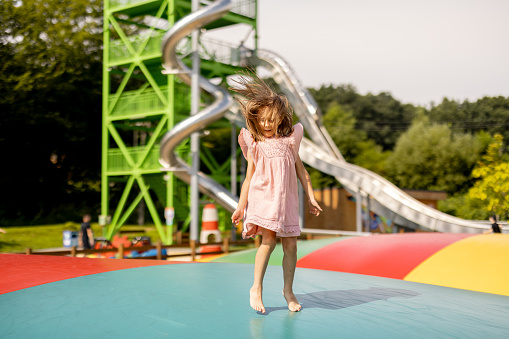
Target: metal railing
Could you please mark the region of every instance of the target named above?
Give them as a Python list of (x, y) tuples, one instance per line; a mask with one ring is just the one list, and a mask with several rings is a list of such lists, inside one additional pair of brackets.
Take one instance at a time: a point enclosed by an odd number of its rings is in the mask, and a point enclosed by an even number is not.
[(207, 60), (211, 60), (222, 63), (237, 66), (240, 64), (240, 51), (239, 47), (232, 44), (227, 43), (223, 41), (208, 38), (206, 39), (201, 39), (200, 44), (200, 49), (199, 49), (201, 58)]
[[(122, 172), (131, 171), (134, 169), (129, 164), (121, 150), (118, 148), (112, 148), (108, 150), (108, 172)], [(159, 145), (154, 145), (150, 151), (141, 168), (147, 170), (159, 170), (161, 166), (159, 162)], [(127, 147), (128, 153), (132, 160), (136, 163), (141, 156), (146, 152), (146, 146), (138, 146), (134, 147)], [(185, 144), (180, 146), (177, 151), (180, 154), (187, 154), (189, 151), (189, 145)]]
[[(127, 91), (121, 94), (121, 95), (110, 114), (111, 117), (126, 116), (136, 114), (149, 114), (161, 112), (167, 109), (167, 107), (161, 100), (153, 88), (148, 88), (142, 91)], [(190, 89), (186, 86), (176, 86), (174, 99), (175, 105), (177, 111), (184, 111), (189, 110), (189, 101)], [(109, 107), (115, 103), (115, 95), (111, 94), (109, 98)], [(159, 88), (163, 94), (167, 97), (167, 85)]]
[[(225, 64), (236, 66), (240, 64), (240, 46), (229, 43), (219, 40), (208, 38), (201, 38), (199, 45), (199, 52), (201, 59), (219, 62)], [(191, 45), (191, 39), (189, 38), (183, 40), (177, 47), (177, 53), (186, 56), (190, 54), (192, 50)]]
[[(108, 150), (108, 171), (112, 172), (116, 172), (131, 171), (132, 169), (121, 150), (117, 148), (113, 148)], [(158, 161), (159, 157), (159, 145), (154, 145), (150, 151), (141, 168), (147, 170), (158, 169), (161, 167)], [(137, 163), (138, 159), (144, 155), (146, 151), (146, 146), (138, 146), (136, 147), (127, 147), (128, 153), (134, 162)]]
[[(137, 54), (142, 58), (161, 57), (161, 44), (162, 38), (166, 32), (162, 31), (156, 31), (150, 37), (147, 33), (139, 35), (128, 37), (129, 42)], [(110, 41), (109, 48), (109, 62), (113, 64), (131, 60), (134, 56), (129, 50), (126, 43), (120, 39)], [(148, 39), (148, 41), (141, 52), (140, 49)]]
[[(167, 108), (153, 89), (147, 89), (142, 92), (134, 91), (130, 91), (122, 93), (110, 115), (111, 116), (121, 116), (142, 113), (149, 114), (155, 112), (163, 111)], [(109, 106), (113, 105), (115, 101), (115, 96), (111, 95), (109, 98)], [(167, 92), (167, 87), (160, 88), (164, 94)]]
[[(256, 14), (256, 0), (232, 0), (233, 5), (231, 11), (232, 12), (244, 16), (251, 18), (254, 18)], [(152, 0), (154, 1), (146, 0), (111, 0), (110, 3), (110, 9), (113, 10), (124, 7), (131, 7), (141, 3), (159, 1), (161, 0)], [(204, 0), (200, 2), (204, 6), (208, 5), (213, 2)]]
[(114, 10), (115, 9), (122, 7), (126, 7), (135, 5), (140, 3), (147, 2), (149, 2), (146, 0), (114, 0), (110, 1), (110, 9)]
[[(216, 61), (225, 64), (237, 66), (240, 64), (240, 47), (223, 41), (207, 38), (200, 39), (199, 52), (201, 58), (205, 60)], [(165, 32), (157, 32), (151, 36), (143, 35), (134, 36), (128, 38), (130, 43), (141, 58), (154, 58), (161, 57), (161, 42)], [(126, 43), (121, 40), (112, 40), (109, 46), (109, 60), (110, 64), (116, 64), (131, 61), (135, 56), (129, 50)], [(177, 53), (184, 56), (191, 54), (191, 42), (190, 38), (182, 41), (177, 47)], [(142, 51), (139, 50), (148, 39), (148, 41)]]
[[(256, 13), (256, 1), (254, 0), (232, 0), (232, 7), (230, 11), (230, 12), (238, 14), (246, 17), (253, 18), (255, 17)], [(203, 5), (208, 5), (212, 3), (213, 1), (202, 0), (201, 3)]]
[(232, 12), (251, 18), (255, 18), (256, 14), (256, 1), (254, 0), (240, 0), (236, 1), (233, 1), (233, 6), (231, 12)]

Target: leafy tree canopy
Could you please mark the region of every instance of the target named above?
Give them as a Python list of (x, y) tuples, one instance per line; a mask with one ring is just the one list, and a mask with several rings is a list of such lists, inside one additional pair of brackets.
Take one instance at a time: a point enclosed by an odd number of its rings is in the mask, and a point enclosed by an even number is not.
[[(506, 140), (509, 139), (509, 97), (485, 97), (474, 102), (465, 101), (459, 102), (445, 98), (438, 106), (432, 107), (429, 111), (429, 117), (431, 122), (449, 125), (452, 130), (474, 134), (480, 131), (485, 131), (491, 134), (501, 134)], [(507, 146), (505, 146), (505, 151), (508, 151)]]
[(408, 131), (401, 136), (397, 143), (393, 153), (387, 160), (387, 169), (390, 179), (401, 188), (445, 191), (449, 193), (456, 193), (466, 190), (471, 183), (470, 174), (483, 149), (483, 137), (476, 137), (469, 134), (459, 133), (453, 133), (447, 125), (433, 124), (429, 122), (427, 118), (416, 119)]
[[(3, 28), (0, 32), (0, 43), (8, 47), (11, 52), (11, 59), (4, 63), (4, 67), (12, 67), (8, 73), (1, 72), (15, 84), (14, 89), (28, 91), (46, 87), (48, 82), (57, 83), (63, 88), (87, 75), (101, 60), (102, 38), (102, 0), (50, 0), (46, 1), (34, 0), (12, 1), (1, 1), (0, 20)], [(65, 82), (60, 79), (65, 73), (74, 75)]]
[(102, 65), (101, 61), (102, 29), (102, 2), (98, 0), (25, 0), (0, 2), (0, 89), (3, 94), (0, 98), (0, 145), (7, 160), (0, 162), (0, 184), (4, 189), (0, 204), (0, 221), (4, 224), (24, 224), (62, 221), (77, 218), (84, 208), (90, 211), (99, 202), (98, 187), (100, 163), (100, 145), (101, 95)]
[(478, 200), (482, 202), (485, 210), (502, 217), (507, 218), (509, 210), (509, 156), (503, 152), (503, 137), (498, 133), (494, 138), (494, 142), (490, 144), (486, 153), (482, 158), (477, 167), (473, 170), (472, 175), (479, 179), (469, 191), (468, 194), (471, 199)]
[(355, 128), (362, 131), (367, 134), (367, 138), (372, 140), (384, 150), (390, 150), (394, 147), (399, 136), (408, 128), (420, 109), (408, 104), (403, 104), (394, 98), (388, 93), (383, 92), (376, 95), (370, 93), (366, 95), (360, 95), (352, 85), (340, 85), (335, 87), (330, 85), (328, 86), (322, 86), (318, 89), (310, 89), (311, 93), (314, 97), (322, 111), (326, 112), (330, 104), (334, 102), (338, 104), (346, 110), (351, 112), (356, 121)]
[[(351, 111), (345, 109), (336, 102), (332, 102), (323, 117), (323, 122), (329, 134), (347, 161), (358, 165), (378, 173), (382, 175), (385, 174), (385, 161), (391, 152), (382, 151), (381, 146), (376, 145), (374, 141), (367, 138), (367, 133), (356, 128), (356, 121)], [(319, 172), (319, 171), (309, 168), (309, 170), (313, 184), (317, 187), (326, 187), (339, 185), (336, 179), (332, 177)]]
[(438, 203), (438, 209), (443, 212), (461, 218), (469, 220), (486, 220), (491, 215), (485, 208), (483, 202), (477, 199), (471, 199), (467, 191), (467, 193), (455, 195), (447, 198), (446, 200), (440, 201)]
[(345, 109), (340, 105), (333, 101), (323, 118), (323, 122), (327, 130), (347, 161), (376, 172), (381, 175), (385, 174), (384, 164), (390, 152), (382, 150), (382, 147), (378, 145), (372, 140), (368, 139), (368, 135), (365, 131), (356, 129), (356, 121), (351, 110)]

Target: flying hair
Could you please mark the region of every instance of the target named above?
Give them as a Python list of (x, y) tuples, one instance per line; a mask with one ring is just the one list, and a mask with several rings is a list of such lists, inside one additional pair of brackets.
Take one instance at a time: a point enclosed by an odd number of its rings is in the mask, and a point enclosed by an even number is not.
[(246, 125), (248, 130), (256, 141), (264, 141), (262, 126), (258, 123), (261, 118), (271, 122), (272, 130), (275, 131), (275, 137), (285, 137), (290, 135), (293, 131), (293, 111), (286, 96), (281, 94), (277, 94), (267, 83), (258, 77), (253, 69), (249, 67), (246, 71), (237, 71), (238, 79), (231, 79), (240, 87), (230, 87), (229, 89), (239, 94), (245, 98), (236, 98), (240, 105), (242, 113), (246, 121)]

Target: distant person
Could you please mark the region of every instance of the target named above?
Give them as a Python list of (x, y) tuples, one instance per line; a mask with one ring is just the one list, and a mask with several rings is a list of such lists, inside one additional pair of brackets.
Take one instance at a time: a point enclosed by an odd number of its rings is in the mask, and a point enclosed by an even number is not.
[(489, 219), (489, 220), (492, 224), (491, 225), (491, 230), (489, 230), (483, 233), (501, 233), (501, 229), (499, 225), (496, 221), (496, 219), (494, 216), (490, 216)]
[(300, 181), (309, 200), (311, 214), (318, 216), (322, 210), (314, 198), (310, 177), (301, 161), (298, 152), (303, 133), (303, 126), (299, 123), (293, 126), (293, 113), (286, 97), (273, 92), (264, 81), (253, 75), (253, 82), (243, 77), (238, 82), (243, 88), (232, 89), (249, 99), (245, 102), (241, 102), (242, 112), (246, 120), (247, 129), (242, 128), (239, 137), (239, 144), (248, 163), (245, 180), (242, 187), (238, 206), (231, 218), (235, 226), (244, 218), (242, 238), (262, 236), (262, 242), (256, 253), (254, 272), (254, 283), (250, 291), (250, 304), (253, 309), (262, 313), (266, 311), (262, 299), (263, 280), (270, 256), (276, 245), (276, 238), (281, 237), (284, 255), (283, 262), (284, 284), (283, 295), (291, 312), (301, 311), (301, 306), (293, 292), (293, 283), (297, 257), (297, 238), (300, 234), (297, 177)]
[(91, 249), (94, 244), (94, 239), (92, 230), (90, 225), (91, 217), (89, 214), (87, 214), (83, 216), (83, 222), (81, 225), (79, 235), (79, 246), (85, 249)]

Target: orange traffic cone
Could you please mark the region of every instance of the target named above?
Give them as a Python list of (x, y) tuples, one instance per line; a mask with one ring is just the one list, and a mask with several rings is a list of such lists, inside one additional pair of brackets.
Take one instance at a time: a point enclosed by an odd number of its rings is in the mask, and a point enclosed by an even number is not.
[[(202, 219), (202, 226), (200, 236), (200, 243), (204, 244), (208, 243), (208, 239), (210, 235), (214, 235), (215, 241), (213, 242), (221, 242), (222, 238), (221, 233), (218, 228), (218, 214), (216, 206), (213, 204), (206, 204), (203, 210)], [(200, 247), (200, 252), (203, 253), (221, 251), (221, 247), (216, 245), (205, 245)]]
[(208, 238), (210, 234), (215, 235), (215, 242), (219, 242), (223, 240), (220, 232), (218, 228), (218, 214), (216, 206), (213, 204), (206, 204), (203, 210), (202, 219), (202, 227), (200, 235), (200, 243), (204, 244), (208, 242)]

